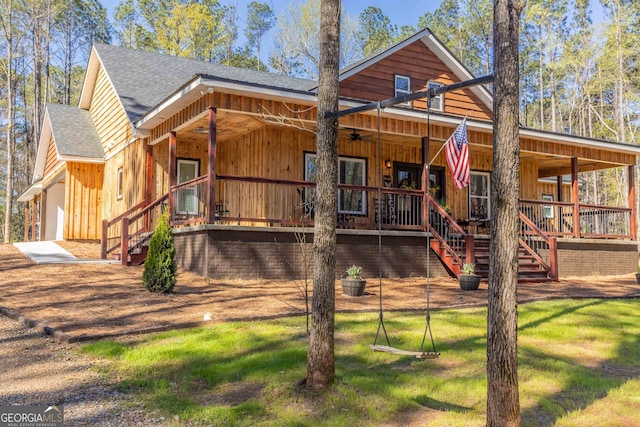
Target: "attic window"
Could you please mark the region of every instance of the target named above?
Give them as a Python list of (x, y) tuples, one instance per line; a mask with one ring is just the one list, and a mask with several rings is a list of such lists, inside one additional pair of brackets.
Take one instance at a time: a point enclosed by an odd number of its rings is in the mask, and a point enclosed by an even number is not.
[(123, 167), (119, 167), (117, 170), (117, 200), (121, 200), (123, 197)]
[[(397, 75), (395, 77), (395, 97), (406, 95), (411, 93), (411, 89), (410, 78), (405, 76)], [(411, 102), (407, 102), (399, 105), (404, 105), (411, 106)]]
[[(443, 94), (439, 94), (441, 95), (436, 96), (431, 99), (431, 110), (439, 111), (443, 111), (444, 103), (444, 101)], [(443, 84), (435, 82), (430, 81), (426, 84), (428, 84), (428, 89), (432, 89), (439, 88), (443, 86)]]

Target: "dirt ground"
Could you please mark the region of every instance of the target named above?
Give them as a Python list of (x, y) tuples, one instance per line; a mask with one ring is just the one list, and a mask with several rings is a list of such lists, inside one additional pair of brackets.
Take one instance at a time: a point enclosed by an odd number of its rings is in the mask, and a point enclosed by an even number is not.
[[(291, 281), (241, 280), (208, 280), (186, 270), (179, 270), (174, 293), (169, 295), (152, 294), (143, 288), (141, 280), (143, 267), (125, 267), (115, 264), (60, 264), (40, 265), (32, 263), (11, 245), (2, 244), (0, 248), (0, 306), (35, 320), (41, 321), (75, 339), (91, 339), (140, 333), (206, 323), (255, 318), (267, 318), (304, 313), (303, 283)], [(552, 283), (519, 285), (518, 302), (552, 298), (615, 297), (640, 297), (640, 288), (633, 275), (611, 277), (571, 278)], [(426, 278), (404, 278), (400, 279), (382, 279), (384, 310), (424, 310), (426, 306)], [(439, 278), (430, 280), (430, 304), (433, 309), (487, 304), (487, 283), (482, 283), (479, 291), (460, 291), (456, 280)], [(336, 284), (336, 310), (342, 312), (377, 311), (379, 299), (378, 279), (370, 278), (368, 282), (365, 297), (343, 297), (338, 280)], [(93, 258), (99, 253), (99, 245), (66, 241), (63, 246), (78, 257)], [(210, 314), (212, 320), (203, 322), (206, 312)]]

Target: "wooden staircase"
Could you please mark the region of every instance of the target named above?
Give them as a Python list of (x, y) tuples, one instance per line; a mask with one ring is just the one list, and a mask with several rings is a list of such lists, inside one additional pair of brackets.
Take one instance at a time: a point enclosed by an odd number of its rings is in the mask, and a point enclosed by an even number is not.
[[(535, 282), (546, 282), (551, 280), (547, 272), (542, 265), (536, 258), (528, 253), (521, 244), (518, 250), (518, 283)], [(485, 280), (488, 280), (490, 256), (490, 238), (474, 238), (474, 255), (476, 267), (475, 271)]]
[[(432, 200), (429, 216), (428, 229), (432, 236), (430, 243), (431, 248), (449, 271), (451, 275), (456, 277), (461, 273), (462, 265), (470, 259), (475, 266), (475, 272), (481, 276), (484, 280), (488, 280), (490, 259), (490, 239), (486, 237), (478, 237), (467, 233), (438, 205)], [(520, 212), (521, 229), (519, 237), (518, 262), (518, 282), (545, 282), (557, 279), (556, 239), (550, 237), (537, 227), (526, 215)]]
[(125, 265), (139, 265), (143, 263), (147, 255), (149, 241), (153, 233), (153, 229), (159, 217), (165, 209), (165, 203), (168, 198), (168, 193), (148, 205), (140, 204), (110, 221), (103, 221), (102, 242), (102, 258), (118, 259)]

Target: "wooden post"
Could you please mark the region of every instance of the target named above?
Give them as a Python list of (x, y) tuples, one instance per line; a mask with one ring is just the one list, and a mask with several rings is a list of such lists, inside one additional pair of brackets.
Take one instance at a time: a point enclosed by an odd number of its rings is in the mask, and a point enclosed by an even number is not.
[(33, 200), (32, 211), (32, 218), (31, 237), (31, 241), (36, 241), (36, 237), (37, 215), (37, 201), (38, 197), (39, 196), (35, 195)]
[(574, 156), (571, 160), (572, 189), (573, 215), (573, 224), (574, 232), (573, 234), (575, 238), (580, 238), (580, 213), (579, 206), (578, 175), (578, 158)]
[(168, 200), (169, 218), (173, 222), (174, 202), (175, 204), (174, 195), (171, 188), (177, 184), (177, 169), (176, 146), (177, 142), (176, 137), (176, 132), (170, 132), (169, 139), (169, 157), (168, 161), (169, 163), (168, 168), (169, 174), (168, 178), (169, 194)]
[(558, 269), (557, 246), (557, 237), (550, 237), (549, 242), (549, 262), (550, 270), (549, 274), (553, 280), (558, 280)]
[(428, 137), (422, 137), (422, 154), (423, 170), (421, 182), (421, 188), (423, 192), (422, 215), (422, 219), (424, 231), (428, 233), (428, 226), (429, 218), (428, 205), (429, 185), (429, 181), (428, 177), (429, 173), (429, 156), (430, 142)]
[(207, 224), (215, 223), (216, 214), (215, 209), (216, 205), (215, 192), (216, 173), (217, 141), (217, 109), (213, 107), (209, 107), (208, 118), (208, 176), (207, 183), (208, 187), (207, 200)]
[(630, 218), (630, 233), (632, 240), (636, 240), (637, 231), (637, 227), (636, 216), (637, 215), (636, 208), (635, 180), (635, 165), (628, 165), (628, 204), (631, 209)]
[[(146, 144), (146, 178), (145, 199), (145, 203), (147, 207), (152, 203), (153, 183), (152, 175), (153, 173), (153, 146)], [(148, 212), (145, 216), (145, 230), (150, 233), (150, 216)]]
[(25, 204), (25, 217), (24, 236), (24, 240), (25, 242), (29, 241), (29, 232), (28, 232), (30, 212), (30, 201), (26, 201)]
[(103, 218), (102, 223), (101, 244), (101, 258), (106, 260), (107, 256), (108, 236), (108, 223), (109, 221)]
[(465, 240), (465, 247), (466, 251), (465, 255), (466, 263), (475, 264), (474, 250), (475, 250), (474, 246), (475, 246), (473, 234), (467, 234), (464, 236)]
[(122, 219), (121, 242), (121, 264), (126, 267), (128, 264), (129, 234), (128, 236), (129, 229), (129, 217), (125, 215)]
[(563, 181), (562, 176), (557, 176), (557, 196), (556, 200), (559, 202), (562, 202), (563, 200)]

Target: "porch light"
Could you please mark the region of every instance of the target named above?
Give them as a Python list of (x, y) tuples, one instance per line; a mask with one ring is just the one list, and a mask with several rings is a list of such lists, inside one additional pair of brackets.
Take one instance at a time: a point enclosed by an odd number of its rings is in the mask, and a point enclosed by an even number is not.
[(392, 166), (392, 161), (390, 160), (386, 160), (385, 163), (386, 168), (390, 169)]

